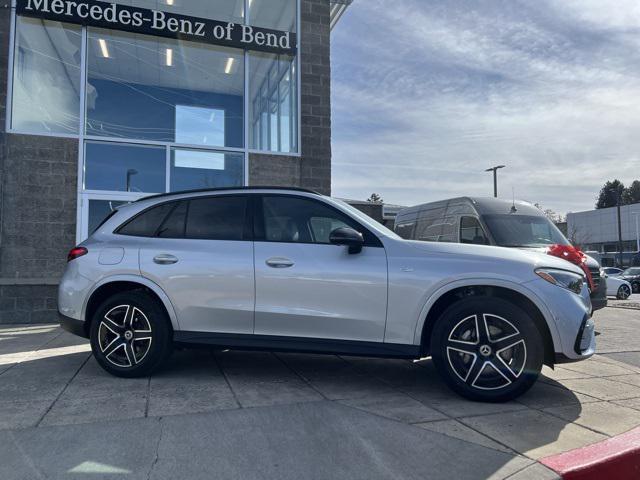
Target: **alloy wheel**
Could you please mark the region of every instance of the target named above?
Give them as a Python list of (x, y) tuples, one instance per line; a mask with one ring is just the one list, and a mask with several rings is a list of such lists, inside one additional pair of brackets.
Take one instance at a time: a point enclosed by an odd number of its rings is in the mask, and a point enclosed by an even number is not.
[(621, 300), (625, 300), (628, 299), (631, 294), (630, 288), (626, 285), (621, 285), (618, 291), (617, 298)]
[(100, 321), (98, 332), (98, 341), (101, 352), (106, 360), (115, 366), (123, 368), (132, 367), (140, 363), (146, 356), (150, 349), (152, 341), (152, 331), (150, 322), (142, 310), (132, 305), (119, 305), (108, 311)]
[(449, 334), (446, 346), (446, 353), (449, 364), (455, 374), (470, 387), (482, 390), (495, 390), (503, 388), (513, 383), (522, 375), (527, 359), (527, 351), (525, 339), (519, 330), (510, 322), (504, 318), (493, 314), (481, 313), (466, 317), (455, 325)]
[(633, 293), (640, 293), (640, 283), (634, 282), (632, 285)]

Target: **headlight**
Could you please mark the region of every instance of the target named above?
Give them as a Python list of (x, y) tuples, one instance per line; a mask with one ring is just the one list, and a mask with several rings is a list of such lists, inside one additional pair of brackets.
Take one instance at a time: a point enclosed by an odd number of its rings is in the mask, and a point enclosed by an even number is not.
[(584, 281), (584, 277), (582, 275), (567, 271), (561, 270), (542, 268), (535, 271), (536, 274), (548, 282), (570, 290), (577, 294), (581, 293)]

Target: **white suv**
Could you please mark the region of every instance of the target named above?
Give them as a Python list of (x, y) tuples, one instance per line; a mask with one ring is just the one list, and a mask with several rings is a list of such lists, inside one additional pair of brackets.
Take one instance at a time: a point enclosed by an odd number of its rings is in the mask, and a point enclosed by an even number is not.
[(343, 202), (304, 190), (257, 187), (184, 192), (155, 196), (119, 207), (87, 240), (72, 250), (59, 289), (60, 322), (65, 329), (90, 339), (94, 355), (105, 371), (124, 377), (148, 375), (168, 357), (174, 344), (203, 344), (218, 347), (332, 353), (416, 359), (430, 355), (443, 378), (454, 391), (474, 400), (505, 401), (525, 392), (535, 381), (542, 365), (587, 358), (594, 353), (595, 341), (589, 294), (581, 269), (548, 255), (490, 246), (407, 241)]

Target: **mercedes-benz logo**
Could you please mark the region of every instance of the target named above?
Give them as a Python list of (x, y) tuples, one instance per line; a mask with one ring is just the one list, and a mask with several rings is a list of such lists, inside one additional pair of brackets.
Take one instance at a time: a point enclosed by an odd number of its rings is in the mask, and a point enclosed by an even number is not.
[(488, 345), (482, 345), (479, 350), (481, 354), (482, 355), (486, 357), (487, 356), (491, 355), (492, 351), (491, 347)]
[(131, 331), (125, 331), (124, 336), (126, 340), (131, 340), (133, 337), (133, 332)]

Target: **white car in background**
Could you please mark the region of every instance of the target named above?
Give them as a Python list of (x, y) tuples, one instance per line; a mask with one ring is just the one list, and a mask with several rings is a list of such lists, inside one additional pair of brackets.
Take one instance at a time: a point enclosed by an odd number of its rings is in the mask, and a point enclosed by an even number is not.
[(622, 274), (624, 270), (619, 268), (613, 267), (606, 267), (602, 268), (602, 270), (606, 275), (611, 276), (618, 276)]
[(606, 277), (607, 291), (607, 296), (611, 296), (615, 297), (620, 300), (624, 300), (628, 299), (632, 292), (632, 288), (631, 284), (627, 281), (620, 278), (616, 276), (607, 275), (603, 269), (602, 276)]

